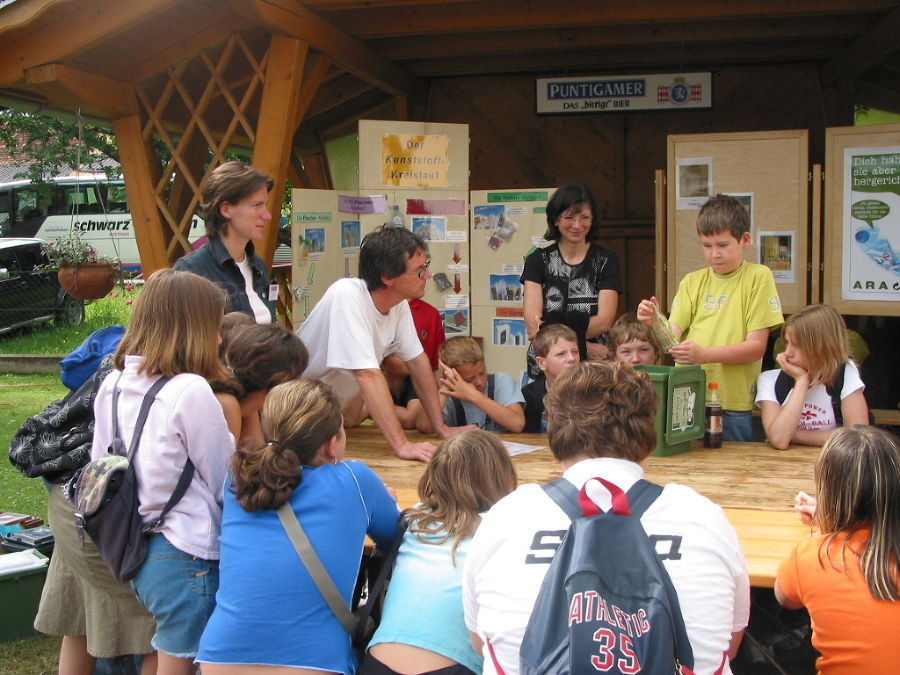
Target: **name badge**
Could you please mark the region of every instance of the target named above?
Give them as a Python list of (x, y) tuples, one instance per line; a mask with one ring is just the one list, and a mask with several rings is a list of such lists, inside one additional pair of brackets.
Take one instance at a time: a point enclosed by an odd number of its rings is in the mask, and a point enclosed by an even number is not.
[(273, 283), (269, 285), (268, 298), (269, 301), (275, 301), (278, 299), (279, 287), (277, 283)]

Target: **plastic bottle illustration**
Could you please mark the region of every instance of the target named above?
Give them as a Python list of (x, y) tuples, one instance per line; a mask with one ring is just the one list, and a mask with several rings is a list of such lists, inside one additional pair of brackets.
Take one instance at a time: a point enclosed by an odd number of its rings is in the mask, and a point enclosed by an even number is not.
[(392, 226), (397, 227), (405, 227), (405, 224), (403, 215), (398, 204), (394, 204), (392, 208), (391, 220), (390, 221)]
[(882, 268), (900, 275), (900, 256), (893, 249), (889, 241), (880, 236), (879, 229), (875, 226), (859, 228), (854, 234), (854, 238), (869, 258)]
[(518, 226), (515, 222), (501, 215), (498, 223), (499, 227), (492, 235), (488, 242), (489, 247), (496, 251), (504, 242), (508, 241), (517, 230)]

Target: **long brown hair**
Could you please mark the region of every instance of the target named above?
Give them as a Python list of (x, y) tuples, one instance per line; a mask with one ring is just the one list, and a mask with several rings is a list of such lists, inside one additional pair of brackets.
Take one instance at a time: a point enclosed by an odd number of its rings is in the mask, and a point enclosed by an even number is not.
[(146, 375), (160, 374), (171, 377), (181, 373), (194, 373), (209, 380), (224, 379), (228, 374), (218, 358), (218, 329), (224, 313), (225, 293), (211, 281), (190, 272), (165, 268), (156, 271), (148, 278), (135, 302), (126, 332), (114, 356), (115, 367), (122, 371), (126, 354), (144, 357), (139, 372)]
[[(404, 511), (404, 516), (409, 519), (409, 531), (417, 534), (424, 543), (441, 544), (453, 538), (451, 556), (455, 566), (455, 553), (461, 541), (472, 536), (480, 521), (480, 514), (488, 509), (501, 498), (514, 490), (517, 484), (517, 476), (507, 450), (494, 434), (478, 429), (465, 431), (443, 442), (436, 450), (418, 484), (420, 504)], [(433, 535), (443, 535), (436, 540)]]
[(314, 380), (293, 380), (276, 386), (269, 393), (262, 408), (263, 432), (268, 442), (263, 446), (247, 444), (236, 450), (231, 459), (232, 489), (243, 509), (249, 511), (276, 509), (287, 501), (302, 480), (302, 467), (311, 463), (325, 443), (340, 433), (342, 422), (340, 399), (329, 385)]
[[(899, 600), (898, 586), (900, 555), (900, 444), (895, 436), (877, 427), (856, 425), (837, 429), (830, 435), (821, 452), (815, 468), (815, 480), (817, 492), (816, 520), (822, 532), (827, 534), (819, 550), (820, 565), (826, 557), (834, 569), (846, 569), (845, 560), (851, 535), (861, 529), (870, 528), (870, 534), (859, 555), (862, 574), (873, 597), (883, 600)], [(839, 534), (845, 535), (840, 550), (840, 562), (832, 550), (832, 543)]]

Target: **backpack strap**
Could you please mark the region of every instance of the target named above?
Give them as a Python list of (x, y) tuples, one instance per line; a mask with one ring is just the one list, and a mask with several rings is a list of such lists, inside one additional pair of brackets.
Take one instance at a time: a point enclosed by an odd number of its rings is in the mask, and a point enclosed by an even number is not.
[[(468, 423), (461, 400), (455, 397), (450, 397), (455, 413), (455, 422), (456, 426), (464, 426)], [(487, 397), (493, 400), (494, 396), (495, 382), (495, 375), (493, 374), (488, 375), (486, 393)]]
[[(565, 478), (561, 478), (541, 486), (544, 490), (563, 511), (573, 520), (583, 517), (582, 509), (579, 499), (580, 491)], [(642, 479), (636, 482), (626, 494), (631, 515), (640, 518), (646, 510), (662, 492), (663, 487)]]
[(489, 374), (487, 382), (487, 397), (492, 400), (494, 399), (495, 385), (495, 374)]
[(843, 426), (843, 420), (841, 404), (841, 395), (843, 388), (847, 364), (845, 363), (839, 370), (837, 375), (833, 383), (826, 386), (826, 391), (830, 397), (837, 426)]
[(794, 385), (794, 379), (783, 370), (780, 370), (776, 378), (774, 389), (776, 399), (780, 405), (783, 405), (786, 399), (788, 394), (792, 389)]

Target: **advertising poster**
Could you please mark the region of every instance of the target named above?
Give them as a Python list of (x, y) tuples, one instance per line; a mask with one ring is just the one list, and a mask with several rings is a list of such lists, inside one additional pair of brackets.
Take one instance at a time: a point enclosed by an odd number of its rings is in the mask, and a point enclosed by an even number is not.
[(842, 298), (847, 300), (900, 301), (900, 146), (885, 147), (845, 148), (844, 153), (843, 273), (842, 280)]
[(677, 176), (676, 181), (677, 210), (700, 209), (713, 193), (712, 158), (676, 159)]
[(794, 231), (764, 231), (759, 233), (759, 259), (760, 263), (770, 268), (776, 283), (782, 283), (791, 284), (795, 281), (794, 262), (796, 258)]

